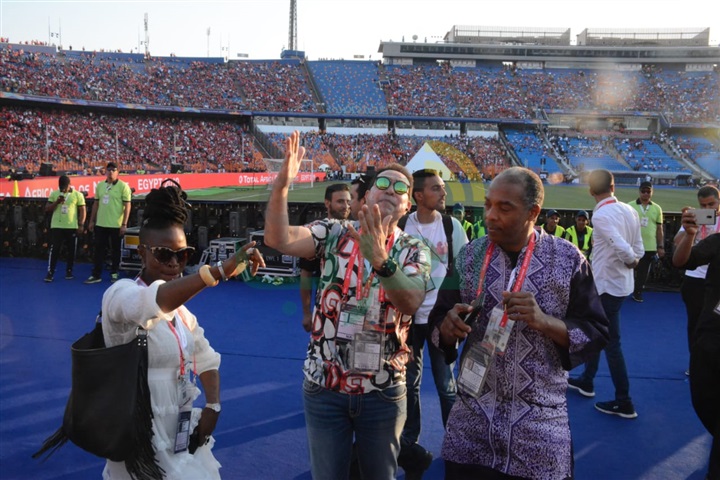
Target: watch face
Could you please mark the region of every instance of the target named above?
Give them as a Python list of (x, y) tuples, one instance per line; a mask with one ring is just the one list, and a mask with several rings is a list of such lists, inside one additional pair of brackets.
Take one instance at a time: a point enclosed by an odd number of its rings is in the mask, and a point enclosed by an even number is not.
[(397, 263), (392, 258), (388, 258), (383, 264), (381, 268), (377, 272), (378, 275), (382, 277), (390, 277), (396, 272), (397, 268)]

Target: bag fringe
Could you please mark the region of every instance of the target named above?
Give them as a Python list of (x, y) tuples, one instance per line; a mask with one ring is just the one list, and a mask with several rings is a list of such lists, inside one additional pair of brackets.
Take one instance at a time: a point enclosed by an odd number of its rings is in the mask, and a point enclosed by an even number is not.
[(44, 462), (68, 441), (69, 438), (61, 426), (56, 432), (46, 439), (40, 449), (31, 456), (35, 459), (42, 456), (41, 462)]
[(133, 480), (163, 480), (165, 472), (158, 464), (155, 454), (152, 438), (154, 434), (152, 427), (153, 416), (147, 376), (147, 352), (144, 353), (138, 369), (138, 390), (133, 432), (133, 442), (136, 447), (133, 451), (133, 456), (125, 461), (126, 469)]

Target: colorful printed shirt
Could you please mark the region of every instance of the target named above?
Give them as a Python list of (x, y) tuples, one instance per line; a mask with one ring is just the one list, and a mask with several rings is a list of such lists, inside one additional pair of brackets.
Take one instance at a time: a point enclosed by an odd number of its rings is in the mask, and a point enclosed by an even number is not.
[[(410, 348), (406, 343), (412, 316), (400, 313), (388, 300), (380, 303), (381, 312), (378, 330), (384, 332), (384, 339), (380, 372), (375, 374), (350, 370), (351, 341), (340, 338), (337, 333), (342, 308), (358, 307), (364, 300), (380, 297), (380, 283), (368, 262), (358, 255), (352, 265), (355, 240), (350, 236), (347, 226), (352, 222), (327, 219), (322, 219), (308, 225), (311, 231), (316, 248), (316, 257), (323, 258), (324, 263), (318, 287), (319, 293), (313, 314), (311, 336), (304, 368), (305, 378), (330, 390), (351, 394), (361, 394), (392, 387), (405, 382), (406, 365), (409, 360)], [(389, 254), (406, 276), (422, 278), (424, 291), (429, 277), (431, 259), (427, 247), (419, 240), (395, 228), (392, 245)], [(361, 289), (371, 279), (369, 291), (358, 302), (358, 272), (362, 268)], [(355, 228), (359, 229), (359, 223), (354, 223)], [(351, 270), (347, 275), (349, 264)]]
[[(536, 231), (537, 240), (521, 291), (533, 292), (537, 304), (544, 313), (560, 319), (567, 325), (570, 343), (569, 348), (563, 348), (541, 333), (518, 320), (512, 328), (505, 353), (495, 356), (478, 399), (469, 396), (460, 390), (448, 422), (441, 453), (443, 458), (453, 462), (485, 466), (509, 475), (525, 478), (562, 479), (572, 477), (573, 458), (566, 399), (567, 371), (584, 362), (590, 354), (599, 352), (608, 342), (608, 322), (595, 287), (590, 266), (578, 249), (568, 242), (543, 231)], [(447, 311), (460, 302), (469, 304), (476, 298), (481, 271), (490, 239), (486, 237), (469, 243), (460, 253), (456, 262), (456, 276), (448, 278), (439, 294), (437, 303), (430, 315), (432, 342), (439, 347), (439, 326)], [(515, 267), (511, 259), (501, 248), (494, 248), (484, 280), (484, 301), (480, 317), (463, 346), (463, 352), (469, 351), (476, 342), (482, 341), (492, 310), (502, 302), (502, 291), (508, 291)], [(457, 348), (443, 350), (450, 361), (457, 356)], [(522, 265), (525, 253), (524, 248), (516, 260), (516, 266)]]

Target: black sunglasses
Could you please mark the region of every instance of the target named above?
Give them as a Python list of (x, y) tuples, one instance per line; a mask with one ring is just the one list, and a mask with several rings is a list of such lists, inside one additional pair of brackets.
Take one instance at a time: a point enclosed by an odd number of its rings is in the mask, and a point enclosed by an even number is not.
[(156, 260), (161, 264), (166, 265), (170, 263), (174, 256), (179, 264), (186, 263), (195, 251), (195, 247), (185, 247), (178, 250), (173, 250), (167, 247), (159, 246), (150, 247), (146, 245), (141, 245), (150, 251)]
[(396, 194), (401, 195), (408, 193), (409, 189), (409, 184), (401, 180), (397, 180), (393, 183), (391, 179), (387, 177), (380, 176), (375, 179), (374, 185), (380, 190), (386, 190), (392, 185), (393, 189)]

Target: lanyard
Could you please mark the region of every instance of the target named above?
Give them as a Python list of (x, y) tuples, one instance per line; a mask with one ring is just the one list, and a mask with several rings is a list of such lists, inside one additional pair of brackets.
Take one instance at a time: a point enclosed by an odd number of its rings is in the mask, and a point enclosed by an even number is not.
[[(524, 282), (527, 273), (534, 249), (536, 241), (536, 234), (534, 231), (528, 242), (524, 257), (519, 271), (511, 289), (512, 292), (516, 292), (520, 291)], [(494, 243), (490, 243), (487, 249), (483, 263), (483, 266), (480, 275), (477, 292), (478, 299), (482, 293), (484, 281), (490, 261), (495, 245)], [(500, 326), (505, 327), (508, 319), (507, 312), (504, 312)], [(513, 272), (518, 268), (516, 267)]]
[[(700, 228), (700, 240), (707, 238), (709, 232), (708, 231), (707, 225), (702, 225)], [(720, 219), (718, 219), (718, 220), (714, 226), (714, 230), (716, 234), (720, 229)]]
[(183, 376), (185, 375), (185, 359), (182, 347), (178, 333), (171, 321), (167, 321), (168, 325), (170, 329), (176, 338), (179, 349), (180, 357), (180, 375)]
[[(171, 331), (175, 337), (178, 345), (179, 350), (180, 364), (180, 375), (183, 376), (185, 375), (185, 359), (183, 350), (179, 334), (172, 322), (173, 321), (167, 321), (168, 325)], [(147, 287), (147, 284), (138, 276), (136, 280), (137, 284), (142, 286)], [(185, 322), (179, 309), (174, 317), (180, 319), (182, 323), (186, 323)], [(193, 353), (193, 371), (196, 372), (197, 371), (195, 363), (195, 356)]]
[(614, 197), (610, 197), (598, 203), (598, 204), (595, 209), (596, 211), (605, 206), (617, 202), (617, 199)]
[[(375, 275), (374, 270), (370, 274), (363, 288), (362, 281), (364, 270), (364, 261), (359, 249), (359, 242), (355, 241), (346, 269), (342, 292), (344, 298), (348, 295), (352, 271), (356, 261), (359, 260), (358, 267), (356, 289), (356, 299), (360, 300), (369, 294), (370, 288)], [(394, 243), (394, 238), (395, 234), (394, 231), (386, 241), (386, 252), (389, 253)], [(385, 301), (385, 295), (384, 290), (381, 285), (379, 292), (379, 299), (381, 303)]]

